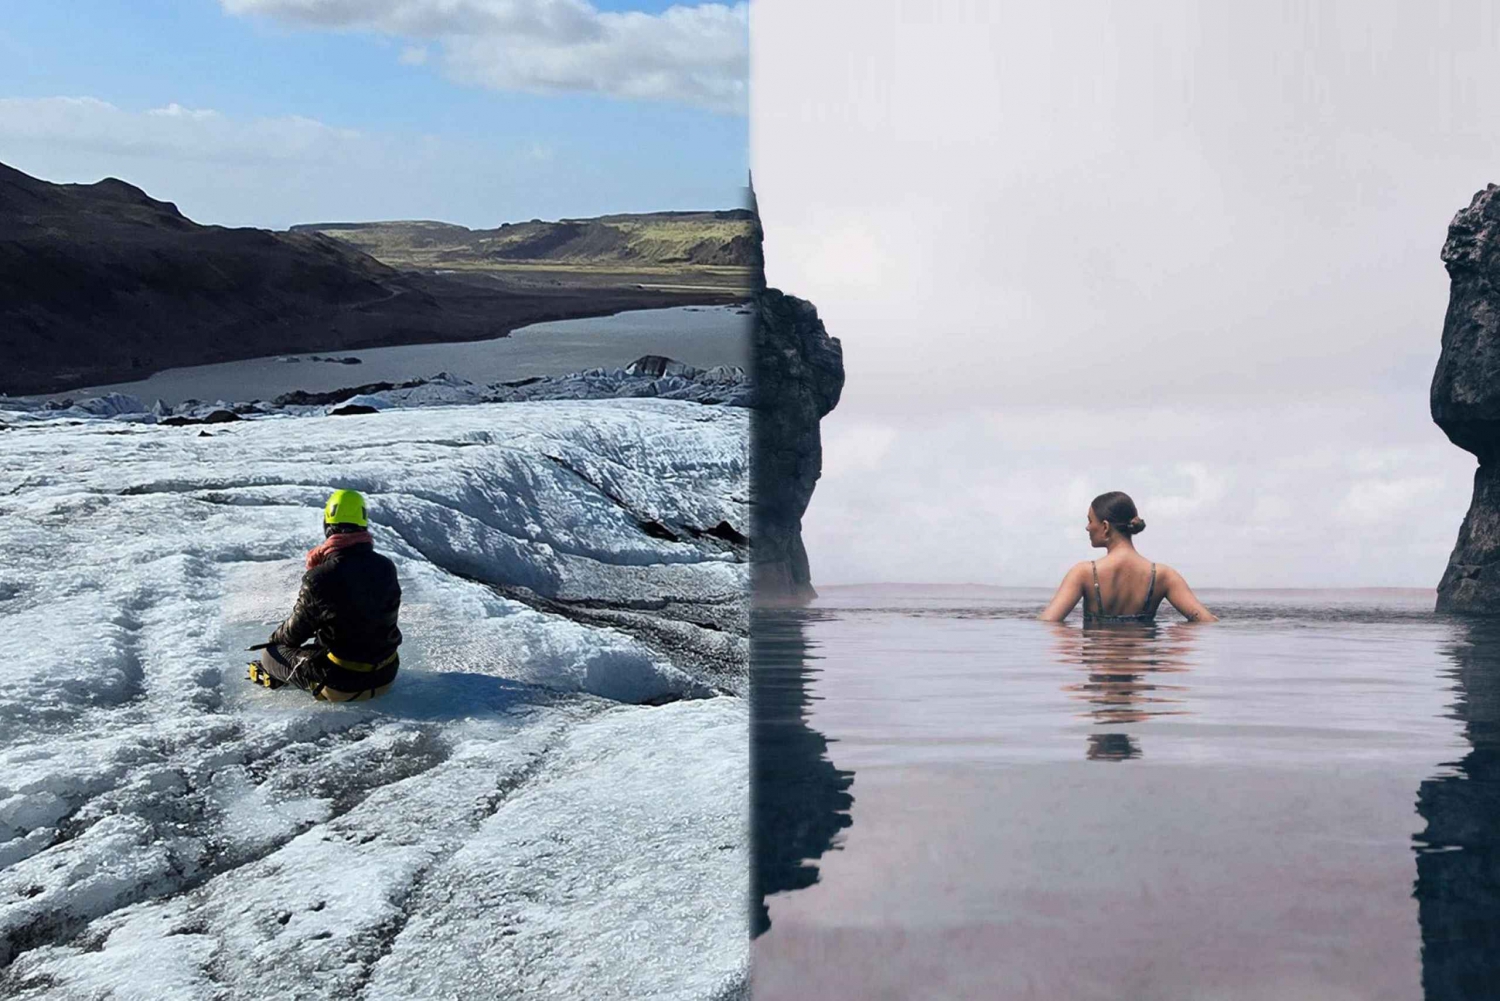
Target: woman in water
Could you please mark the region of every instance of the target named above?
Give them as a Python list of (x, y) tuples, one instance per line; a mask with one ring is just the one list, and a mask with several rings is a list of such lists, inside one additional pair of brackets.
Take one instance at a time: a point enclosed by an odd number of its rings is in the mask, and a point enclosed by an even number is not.
[(1180, 574), (1170, 567), (1150, 562), (1137, 552), (1131, 539), (1146, 527), (1129, 495), (1114, 490), (1095, 498), (1088, 511), (1087, 531), (1091, 546), (1107, 550), (1101, 560), (1079, 563), (1068, 572), (1055, 595), (1039, 618), (1046, 621), (1062, 621), (1082, 599), (1085, 623), (1126, 622), (1151, 622), (1163, 597), (1189, 621), (1197, 622), (1218, 621), (1199, 601)]

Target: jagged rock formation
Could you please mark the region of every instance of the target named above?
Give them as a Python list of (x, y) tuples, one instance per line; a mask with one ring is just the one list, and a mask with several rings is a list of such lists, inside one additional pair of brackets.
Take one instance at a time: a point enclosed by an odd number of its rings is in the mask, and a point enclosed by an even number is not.
[(398, 271), (338, 239), (314, 232), (276, 232), (198, 225), (168, 203), (112, 177), (94, 184), (52, 184), (0, 164), (0, 359), (0, 393), (41, 393), (143, 378), (160, 369), (278, 354), (498, 337), (529, 323), (691, 303), (734, 302), (743, 296), (722, 292), (572, 285), (511, 286), (490, 275), (437, 275)]
[(752, 469), (752, 573), (757, 604), (800, 602), (816, 596), (801, 535), (801, 521), (822, 470), (822, 454), (819, 421), (837, 405), (845, 381), (840, 341), (828, 335), (812, 303), (766, 288), (755, 295), (752, 351), (755, 401), (751, 429)]
[(1442, 351), (1431, 386), (1431, 412), (1434, 420), (1454, 443), (1479, 459), (1472, 501), (1438, 590), (1437, 610), (1479, 614), (1500, 614), (1500, 242), (1500, 187), (1490, 184), (1453, 218), (1441, 255), (1451, 278), (1450, 299), (1442, 334)]

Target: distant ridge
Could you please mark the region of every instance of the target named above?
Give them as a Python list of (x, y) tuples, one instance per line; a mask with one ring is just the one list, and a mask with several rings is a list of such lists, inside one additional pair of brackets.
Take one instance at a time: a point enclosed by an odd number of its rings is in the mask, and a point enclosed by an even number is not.
[(406, 267), (441, 268), (478, 268), (525, 264), (545, 264), (589, 267), (760, 268), (760, 244), (754, 237), (754, 214), (745, 208), (713, 211), (671, 211), (507, 223), (491, 229), (474, 229), (440, 221), (410, 220), (358, 223), (340, 222), (293, 225), (291, 232), (334, 236), (389, 264)]

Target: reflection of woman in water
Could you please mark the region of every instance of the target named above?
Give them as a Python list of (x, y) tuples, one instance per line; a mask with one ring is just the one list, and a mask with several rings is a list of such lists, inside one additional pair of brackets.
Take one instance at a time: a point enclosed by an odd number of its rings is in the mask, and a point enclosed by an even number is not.
[[(1148, 623), (1107, 629), (1071, 629), (1064, 625), (1055, 625), (1055, 656), (1074, 679), (1062, 686), (1069, 696), (1089, 704), (1084, 716), (1099, 726), (1114, 729), (1145, 723), (1158, 717), (1188, 713), (1184, 703), (1187, 686), (1171, 683), (1172, 676), (1191, 670), (1195, 629), (1187, 623), (1165, 626)], [(1121, 731), (1089, 734), (1087, 755), (1090, 760), (1126, 760), (1140, 757), (1143, 751), (1135, 738)], [(1082, 669), (1082, 678), (1073, 672)]]
[(1085, 623), (1151, 622), (1163, 597), (1190, 622), (1214, 622), (1217, 618), (1202, 605), (1177, 571), (1163, 564), (1152, 563), (1137, 552), (1131, 539), (1146, 527), (1129, 495), (1115, 490), (1096, 497), (1088, 510), (1087, 532), (1092, 547), (1106, 549), (1106, 555), (1099, 560), (1079, 563), (1068, 572), (1058, 590), (1039, 618), (1048, 621), (1062, 621), (1082, 599)]

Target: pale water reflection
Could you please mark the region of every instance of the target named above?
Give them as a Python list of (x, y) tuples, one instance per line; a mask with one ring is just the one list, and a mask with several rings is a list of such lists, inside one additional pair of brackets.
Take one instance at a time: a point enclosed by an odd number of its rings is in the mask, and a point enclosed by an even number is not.
[(770, 929), (755, 943), (756, 998), (1365, 999), (1452, 1001), (1493, 997), (1500, 957), (1500, 626), (1435, 616), (1431, 591), (1204, 593), (1224, 622), (1206, 627), (1171, 623), (1106, 631), (1034, 622), (1046, 592), (828, 589), (803, 621), (803, 647), (820, 657), (807, 678), (802, 750), (818, 748), (820, 767), (852, 778), (847, 826), (819, 842), (813, 883), (766, 897)]
[[(1063, 689), (1089, 706), (1084, 717), (1113, 730), (1161, 716), (1189, 713), (1186, 703), (1187, 684), (1170, 682), (1171, 675), (1190, 671), (1195, 639), (1202, 628), (1188, 623), (1171, 624), (1109, 623), (1076, 628), (1056, 623), (1048, 625), (1055, 637), (1054, 656), (1058, 664), (1082, 679), (1063, 685)], [(1127, 732), (1089, 733), (1086, 756), (1091, 760), (1129, 760), (1142, 756), (1141, 744)]]

